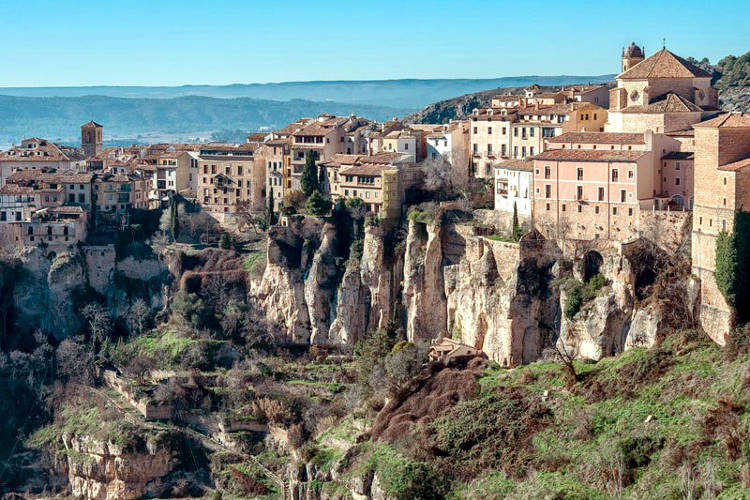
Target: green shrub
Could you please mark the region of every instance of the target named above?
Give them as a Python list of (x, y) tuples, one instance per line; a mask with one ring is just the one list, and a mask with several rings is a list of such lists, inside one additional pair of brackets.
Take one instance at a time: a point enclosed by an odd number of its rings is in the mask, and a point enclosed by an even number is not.
[(579, 284), (568, 291), (564, 306), (564, 313), (567, 318), (572, 318), (579, 312), (583, 302), (581, 289), (583, 289)]
[(315, 190), (309, 197), (306, 203), (306, 210), (308, 214), (316, 216), (324, 216), (330, 213), (332, 206), (332, 202), (328, 199), (322, 196), (319, 191)]

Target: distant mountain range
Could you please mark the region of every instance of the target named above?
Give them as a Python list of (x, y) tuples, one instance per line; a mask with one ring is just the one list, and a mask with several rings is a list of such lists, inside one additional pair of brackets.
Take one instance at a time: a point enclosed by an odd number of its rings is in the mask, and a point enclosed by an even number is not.
[(246, 98), (285, 101), (296, 99), (312, 101), (331, 101), (354, 104), (366, 104), (415, 110), (437, 100), (477, 91), (500, 87), (524, 86), (536, 83), (543, 85), (557, 85), (587, 82), (599, 82), (611, 80), (613, 75), (587, 76), (560, 76), (528, 76), (485, 79), (412, 79), (345, 81), (322, 81), (239, 84), (217, 86), (211, 85), (187, 85), (174, 87), (162, 86), (95, 86), (73, 87), (12, 87), (0, 88), (0, 95), (27, 97), (80, 97), (93, 95), (126, 98), (153, 98), (164, 99), (189, 96), (198, 96), (218, 98)]
[(418, 79), (358, 81), (322, 81), (227, 85), (223, 86), (191, 85), (176, 87), (101, 86), (89, 87), (0, 87), (0, 146), (4, 147), (25, 137), (36, 136), (66, 142), (75, 141), (79, 133), (79, 125), (93, 119), (105, 126), (105, 140), (186, 140), (211, 137), (215, 132), (278, 128), (303, 116), (313, 116), (325, 112), (341, 115), (353, 113), (379, 121), (405, 115), (433, 102), (459, 95), (501, 87), (520, 87), (532, 84), (551, 85), (610, 81), (613, 75), (587, 76), (562, 76), (530, 76), (487, 79)]

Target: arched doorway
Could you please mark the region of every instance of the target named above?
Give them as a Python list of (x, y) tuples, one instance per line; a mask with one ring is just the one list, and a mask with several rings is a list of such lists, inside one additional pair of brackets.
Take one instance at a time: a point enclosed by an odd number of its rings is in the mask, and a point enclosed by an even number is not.
[(584, 282), (588, 282), (590, 279), (600, 273), (600, 270), (603, 263), (603, 258), (599, 252), (593, 250), (586, 253), (584, 259)]
[(683, 210), (684, 206), (684, 200), (682, 196), (678, 194), (674, 194), (668, 203), (668, 206), (670, 210)]

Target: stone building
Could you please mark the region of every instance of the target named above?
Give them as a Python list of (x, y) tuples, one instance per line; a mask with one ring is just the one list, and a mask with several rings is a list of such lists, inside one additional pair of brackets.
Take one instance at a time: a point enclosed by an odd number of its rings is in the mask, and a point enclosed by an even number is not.
[(692, 273), (700, 279), (701, 295), (700, 321), (703, 328), (716, 342), (723, 344), (734, 320), (734, 315), (718, 289), (714, 275), (715, 265), (716, 238), (720, 231), (732, 232), (735, 213), (750, 208), (750, 115), (730, 113), (695, 125), (694, 182), (696, 187), (692, 232)]
[(694, 124), (716, 113), (718, 104), (718, 91), (711, 86), (711, 74), (664, 48), (645, 59), (642, 49), (633, 44), (622, 52), (622, 73), (616, 77), (617, 86), (610, 90), (608, 122), (605, 126), (605, 131), (620, 132), (643, 132), (648, 129), (658, 133), (666, 133), (689, 129)]
[(85, 157), (88, 158), (97, 156), (101, 154), (103, 149), (103, 126), (93, 121), (91, 121), (81, 126), (81, 146)]
[(51, 168), (63, 171), (70, 170), (77, 171), (86, 169), (86, 162), (82, 150), (59, 145), (45, 139), (35, 138), (22, 139), (21, 145), (12, 146), (9, 150), (0, 153), (0, 186), (4, 185), (11, 174), (16, 171), (33, 170), (39, 171)]
[(257, 165), (253, 154), (258, 145), (250, 143), (238, 144), (208, 144), (203, 146), (200, 152), (198, 182), (198, 203), (208, 212), (218, 214), (236, 213), (240, 205), (246, 205), (251, 210), (262, 210), (264, 206), (265, 168), (262, 163)]
[(516, 208), (518, 215), (531, 217), (533, 201), (533, 160), (505, 160), (495, 164), (495, 180), (494, 209), (510, 213)]

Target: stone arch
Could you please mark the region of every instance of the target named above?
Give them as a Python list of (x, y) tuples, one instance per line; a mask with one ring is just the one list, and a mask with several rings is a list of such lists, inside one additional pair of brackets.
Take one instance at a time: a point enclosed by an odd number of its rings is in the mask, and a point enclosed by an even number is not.
[(683, 210), (685, 205), (684, 198), (680, 194), (676, 194), (671, 197), (668, 203), (668, 207), (672, 210)]
[(603, 257), (598, 251), (594, 250), (590, 250), (584, 255), (583, 276), (584, 282), (588, 281), (593, 277), (600, 273), (601, 267), (603, 264)]

